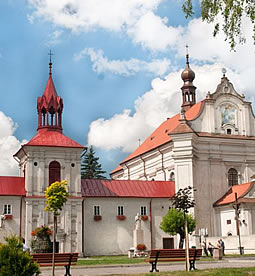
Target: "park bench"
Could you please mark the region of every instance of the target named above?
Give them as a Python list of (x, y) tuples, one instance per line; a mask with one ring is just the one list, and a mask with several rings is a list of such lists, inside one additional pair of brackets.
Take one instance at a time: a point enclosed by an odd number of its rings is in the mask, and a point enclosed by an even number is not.
[[(185, 261), (185, 255), (186, 257), (185, 249), (152, 249), (150, 254), (149, 259), (144, 260), (148, 262), (152, 265), (152, 269), (149, 271), (152, 272), (154, 271), (159, 272), (157, 265), (158, 262), (170, 262), (181, 261)], [(190, 270), (194, 269), (195, 271), (195, 261), (200, 259), (202, 255), (202, 249), (189, 248), (189, 256)]]
[[(55, 253), (55, 266), (63, 266), (67, 269), (66, 270), (65, 276), (71, 276), (70, 271), (71, 264), (72, 265), (76, 265), (78, 258), (78, 253)], [(51, 253), (34, 253), (33, 255), (32, 253), (33, 261), (37, 262), (40, 266), (52, 266), (52, 260), (53, 254)]]

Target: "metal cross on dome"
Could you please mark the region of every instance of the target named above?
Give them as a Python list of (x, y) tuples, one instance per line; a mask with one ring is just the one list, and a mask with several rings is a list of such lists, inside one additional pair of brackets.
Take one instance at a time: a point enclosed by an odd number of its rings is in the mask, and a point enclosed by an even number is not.
[(223, 77), (225, 77), (225, 75), (227, 71), (225, 68), (222, 68)]

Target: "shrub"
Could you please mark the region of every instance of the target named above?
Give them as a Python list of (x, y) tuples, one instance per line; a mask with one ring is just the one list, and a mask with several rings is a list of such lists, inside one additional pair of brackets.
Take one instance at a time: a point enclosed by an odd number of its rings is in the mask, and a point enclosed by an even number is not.
[(137, 248), (138, 251), (143, 251), (147, 249), (145, 248), (147, 248), (145, 244), (138, 244), (136, 248)]
[(14, 235), (8, 236), (10, 237), (5, 237), (6, 244), (0, 244), (0, 276), (27, 276), (38, 275), (40, 272), (38, 263), (33, 263), (32, 258), (28, 252), (23, 252), (23, 245), (21, 239)]

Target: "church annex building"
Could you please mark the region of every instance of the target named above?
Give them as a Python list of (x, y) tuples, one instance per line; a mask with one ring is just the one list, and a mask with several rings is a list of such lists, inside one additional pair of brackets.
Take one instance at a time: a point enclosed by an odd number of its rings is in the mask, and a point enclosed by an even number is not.
[(0, 176), (0, 242), (6, 234), (14, 233), (25, 238), (28, 243), (31, 239), (31, 232), (37, 227), (43, 225), (53, 226), (53, 217), (44, 210), (45, 203), (44, 194), (46, 187), (56, 181), (67, 180), (70, 197), (59, 217), (57, 239), (60, 252), (79, 252), (80, 256), (89, 255), (125, 254), (134, 244), (135, 216), (138, 212), (142, 216), (143, 243), (149, 248), (178, 248), (178, 237), (171, 237), (158, 228), (163, 217), (171, 206), (170, 198), (180, 188), (190, 186), (195, 188), (194, 197), (197, 206), (192, 211), (197, 221), (197, 229), (190, 238), (192, 245), (200, 246), (201, 238), (214, 242), (220, 237), (224, 239), (227, 250), (237, 251), (238, 245), (234, 205), (236, 200), (240, 207), (239, 225), (243, 247), (250, 252), (255, 251), (255, 243), (251, 243), (251, 238), (255, 238), (255, 187), (253, 179), (255, 168), (255, 120), (251, 104), (245, 100), (245, 96), (239, 94), (224, 73), (214, 93), (208, 93), (204, 100), (196, 103), (196, 88), (193, 83), (195, 75), (189, 65), (189, 59), (187, 54), (186, 67), (182, 73), (183, 84), (180, 94), (182, 101), (181, 112), (165, 121), (132, 153), (111, 172), (111, 180), (81, 179), (80, 168), (81, 156), (86, 148), (63, 134), (62, 123), (63, 99), (57, 94), (52, 77), (52, 62), (49, 63), (49, 78), (43, 96), (37, 98), (38, 126), (36, 135), (13, 155), (19, 164), (20, 175), (16, 177)]

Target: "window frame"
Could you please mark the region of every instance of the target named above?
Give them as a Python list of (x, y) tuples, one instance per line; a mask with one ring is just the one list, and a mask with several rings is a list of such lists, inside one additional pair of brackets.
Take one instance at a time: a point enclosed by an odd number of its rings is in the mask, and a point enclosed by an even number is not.
[(3, 214), (6, 215), (12, 215), (12, 204), (4, 204), (3, 207)]
[(228, 185), (231, 187), (239, 184), (238, 179), (238, 171), (234, 168), (230, 168), (228, 171)]
[(117, 216), (124, 216), (124, 206), (122, 205), (118, 205), (117, 208)]
[(147, 206), (146, 205), (142, 205), (141, 207), (140, 205), (140, 215), (143, 216), (147, 216)]
[(176, 182), (175, 181), (175, 173), (173, 170), (171, 173), (170, 171), (169, 180), (170, 181)]
[(61, 166), (60, 162), (59, 162), (55, 160), (54, 160), (49, 163), (49, 167), (48, 176), (49, 186), (53, 183), (57, 181), (61, 182)]
[(94, 205), (93, 208), (93, 215), (96, 216), (101, 216), (101, 206), (99, 205)]

